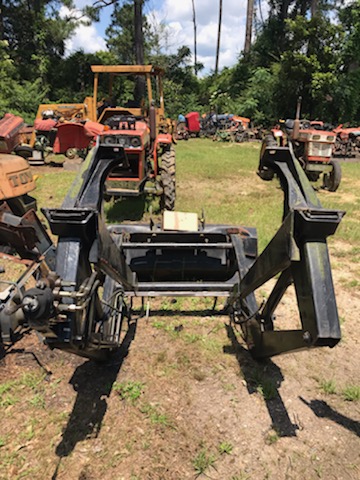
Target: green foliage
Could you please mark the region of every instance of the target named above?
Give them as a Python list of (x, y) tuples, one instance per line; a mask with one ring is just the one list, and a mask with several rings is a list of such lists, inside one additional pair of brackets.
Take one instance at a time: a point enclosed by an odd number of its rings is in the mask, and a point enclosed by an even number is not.
[(343, 395), (345, 400), (348, 401), (352, 401), (356, 402), (360, 400), (360, 386), (358, 385), (350, 385), (346, 387), (345, 387), (343, 391)]
[(220, 443), (218, 450), (220, 455), (227, 454), (231, 454), (231, 453), (233, 449), (233, 445), (230, 443), (225, 441), (225, 442)]
[(327, 394), (335, 394), (336, 392), (336, 384), (334, 380), (321, 380), (320, 383), (320, 387), (323, 392)]
[(166, 414), (159, 411), (159, 410), (156, 405), (150, 404), (143, 404), (140, 408), (141, 413), (142, 413), (149, 419), (152, 424), (157, 425), (155, 424), (161, 425), (165, 427), (169, 427), (173, 428), (172, 422)]
[(202, 474), (209, 468), (214, 466), (216, 459), (215, 455), (212, 454), (208, 452), (206, 448), (202, 448), (198, 454), (197, 454), (192, 463), (195, 471), (197, 475), (201, 475)]
[[(164, 95), (167, 114), (173, 118), (188, 111), (231, 113), (250, 117), (256, 125), (271, 126), (281, 118), (294, 117), (297, 97), (302, 96), (302, 117), (318, 118), (335, 123), (349, 122), (360, 123), (360, 2), (320, 1), (315, 15), (311, 14), (311, 2), (270, 0), (269, 15), (259, 30), (249, 55), (239, 58), (237, 65), (223, 69), (216, 77), (211, 73), (200, 79), (195, 76), (191, 51), (187, 46), (180, 47), (176, 53), (164, 53), (170, 31), (150, 15), (143, 15), (144, 51), (145, 63), (157, 64), (165, 69)], [(0, 114), (9, 111), (22, 116), (27, 122), (31, 122), (40, 103), (83, 102), (85, 97), (92, 93), (93, 82), (90, 64), (130, 64), (135, 62), (134, 5), (132, 0), (114, 2), (110, 25), (105, 32), (108, 51), (89, 54), (79, 51), (65, 57), (65, 43), (79, 23), (88, 24), (99, 19), (99, 12), (109, 3), (101, 2), (86, 6), (80, 19), (70, 10), (68, 17), (60, 16), (60, 7), (64, 5), (71, 9), (73, 0), (48, 0), (32, 1), (18, 0), (14, 2), (3, 2), (2, 11), (3, 38), (0, 42)], [(117, 104), (123, 104), (134, 97), (134, 83), (127, 78), (116, 78), (113, 94)], [(105, 76), (100, 78), (98, 99), (104, 98), (107, 94), (108, 80)]]
[(144, 388), (144, 384), (140, 382), (128, 381), (130, 382), (125, 382), (121, 383), (115, 382), (113, 386), (113, 390), (118, 393), (123, 400), (126, 400), (133, 405), (135, 404), (142, 394)]

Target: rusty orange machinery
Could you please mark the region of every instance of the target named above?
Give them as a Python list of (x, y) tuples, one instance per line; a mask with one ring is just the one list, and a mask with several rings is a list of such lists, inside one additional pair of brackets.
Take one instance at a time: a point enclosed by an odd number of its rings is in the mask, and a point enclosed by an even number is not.
[[(153, 92), (152, 80), (156, 81), (156, 88), (158, 100), (156, 110), (156, 125), (162, 130), (170, 130), (172, 127), (171, 122), (165, 117), (165, 113), (163, 89), (163, 83), (162, 78), (164, 74), (164, 70), (159, 67), (152, 65), (92, 65), (91, 69), (94, 75), (94, 80), (92, 104), (93, 111), (92, 118), (103, 124), (110, 116), (125, 113), (133, 115), (137, 117), (147, 117), (149, 108), (155, 99)], [(144, 101), (140, 106), (136, 107), (110, 106), (105, 108), (98, 114), (97, 108), (99, 104), (98, 99), (99, 74), (109, 74), (109, 84), (108, 95), (111, 99), (113, 92), (113, 85), (115, 77), (121, 75), (145, 77), (147, 92), (147, 106)]]
[[(92, 103), (93, 99), (92, 97), (86, 97), (83, 103), (74, 103), (52, 104), (40, 104), (35, 118), (35, 123), (43, 118), (46, 113), (47, 113), (54, 118), (61, 119), (62, 122), (78, 121), (79, 122), (86, 120), (91, 120), (96, 121), (96, 114), (93, 118), (93, 113), (94, 111)], [(33, 148), (36, 140), (36, 133), (34, 129), (31, 137), (30, 144)]]
[(21, 117), (14, 115), (10, 113), (6, 113), (2, 119), (0, 119), (0, 153), (11, 153), (18, 144), (19, 146), (20, 140), (21, 132), (24, 126), (24, 121)]
[(28, 163), (25, 159), (16, 155), (4, 154), (0, 154), (0, 201), (5, 200), (24, 195), (35, 189), (36, 185)]
[(336, 137), (334, 133), (326, 131), (311, 129), (300, 129), (300, 130), (296, 138), (299, 142), (303, 142), (305, 145), (305, 151), (307, 158), (308, 162), (330, 162), (332, 154), (332, 150), (335, 143)]

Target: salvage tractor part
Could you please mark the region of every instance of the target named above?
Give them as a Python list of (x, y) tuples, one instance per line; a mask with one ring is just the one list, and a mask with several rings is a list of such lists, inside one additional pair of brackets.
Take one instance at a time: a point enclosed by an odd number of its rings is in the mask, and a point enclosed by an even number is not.
[[(14, 332), (25, 327), (35, 330), (50, 348), (56, 348), (85, 357), (104, 360), (121, 345), (127, 323), (131, 317), (133, 298), (166, 296), (227, 297), (226, 307), (233, 325), (241, 330), (250, 352), (257, 358), (268, 357), (287, 352), (316, 347), (333, 347), (340, 341), (340, 329), (326, 239), (335, 232), (345, 212), (323, 208), (290, 146), (282, 147), (266, 144), (262, 150), (258, 174), (265, 179), (279, 178), (284, 194), (283, 222), (260, 256), (257, 252), (257, 232), (253, 227), (220, 224), (206, 225), (204, 219), (177, 230), (166, 222), (162, 225), (135, 223), (106, 226), (101, 211), (106, 179), (113, 168), (129, 169), (129, 160), (123, 147), (118, 145), (115, 158), (112, 147), (99, 141), (94, 154), (88, 156), (61, 207), (42, 210), (57, 241), (55, 247), (35, 213), (29, 212), (22, 216), (13, 215), (5, 206), (0, 212), (0, 240), (13, 248), (28, 268), (18, 281), (10, 283), (0, 295), (0, 323), (4, 342), (11, 342)], [(277, 307), (290, 285), (294, 285), (301, 325), (293, 329), (285, 329), (276, 317)], [(267, 301), (259, 305), (254, 292), (271, 279), (274, 285)], [(26, 284), (31, 276), (37, 281), (35, 286)]]
[(360, 127), (356, 127), (344, 128), (343, 125), (340, 125), (333, 130), (336, 135), (336, 141), (334, 147), (334, 155), (344, 157), (355, 157), (356, 153), (360, 148)]
[[(106, 184), (106, 198), (135, 196), (150, 194), (160, 196), (160, 206), (164, 209), (174, 209), (176, 192), (175, 173), (175, 152), (173, 148), (172, 124), (165, 116), (164, 98), (162, 78), (165, 72), (160, 68), (150, 65), (105, 65), (92, 65), (92, 70), (94, 74), (94, 93), (93, 102), (94, 108), (98, 106), (97, 111), (92, 114), (97, 116), (98, 122), (105, 125), (105, 130), (100, 138), (101, 145), (106, 146), (109, 158), (118, 156), (119, 149), (124, 149), (128, 161), (127, 166), (117, 167), (109, 173)], [(134, 86), (139, 79), (145, 81), (146, 98), (139, 98), (121, 106), (116, 106), (116, 102), (113, 98), (113, 88), (114, 82), (118, 76), (125, 76), (134, 80)], [(99, 105), (97, 100), (99, 79), (100, 74), (109, 76), (109, 97)]]
[(7, 207), (17, 216), (21, 216), (31, 209), (36, 209), (36, 200), (28, 194), (28, 193), (34, 190), (36, 186), (28, 162), (23, 158), (19, 156), (7, 154), (0, 154), (0, 209), (6, 203)]
[(332, 154), (336, 139), (336, 135), (332, 131), (319, 130), (317, 125), (312, 126), (310, 121), (304, 123), (300, 121), (300, 99), (298, 103), (296, 116), (296, 120), (287, 120), (283, 125), (287, 134), (287, 141), (304, 170), (306, 175), (311, 182), (316, 182), (322, 175), (323, 179), (322, 189), (323, 188), (334, 193), (338, 188), (341, 181), (341, 167), (337, 160), (332, 158)]

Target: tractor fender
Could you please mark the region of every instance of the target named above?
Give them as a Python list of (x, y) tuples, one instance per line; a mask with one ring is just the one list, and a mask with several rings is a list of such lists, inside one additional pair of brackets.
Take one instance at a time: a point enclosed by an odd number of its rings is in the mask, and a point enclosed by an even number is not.
[(170, 145), (173, 143), (173, 139), (171, 134), (166, 133), (162, 133), (157, 136), (156, 143), (156, 147), (158, 147), (160, 145)]

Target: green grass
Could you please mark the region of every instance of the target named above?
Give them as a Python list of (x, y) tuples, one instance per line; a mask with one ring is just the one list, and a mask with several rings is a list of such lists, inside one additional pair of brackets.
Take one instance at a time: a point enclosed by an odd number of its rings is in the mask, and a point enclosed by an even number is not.
[(126, 400), (133, 405), (135, 404), (142, 394), (144, 389), (144, 384), (140, 382), (129, 381), (127, 382), (123, 382), (121, 383), (115, 382), (113, 386), (113, 390), (120, 395), (123, 400)]
[(152, 404), (146, 403), (142, 405), (141, 404), (140, 410), (150, 421), (152, 424), (157, 425), (161, 425), (161, 426), (174, 428), (173, 424), (169, 417), (166, 413), (161, 412), (158, 408), (159, 407)]
[(39, 176), (36, 181), (36, 190), (32, 194), (38, 200), (38, 207), (60, 207), (77, 173), (75, 172), (66, 171), (60, 168), (54, 168), (53, 172), (42, 173), (41, 168), (37, 168), (34, 172), (34, 174)]
[(233, 449), (233, 445), (230, 443), (225, 441), (225, 442), (220, 443), (218, 450), (220, 455), (227, 454), (231, 454)]
[[(39, 408), (45, 408), (44, 388), (42, 384), (45, 374), (41, 371), (32, 372), (24, 373), (19, 380), (10, 381), (0, 384), (0, 406), (5, 408), (9, 406), (14, 405), (21, 401), (25, 398), (31, 406)], [(33, 395), (24, 395), (24, 390), (28, 392), (29, 390)]]
[(336, 384), (334, 380), (321, 380), (319, 383), (320, 388), (324, 393), (329, 394), (335, 394), (336, 392)]
[(279, 432), (274, 428), (267, 432), (267, 433), (265, 437), (265, 443), (268, 445), (272, 445), (276, 443), (280, 438)]
[[(176, 147), (177, 163), (177, 191), (176, 210), (196, 212), (200, 215), (204, 209), (206, 223), (223, 223), (257, 227), (260, 252), (265, 247), (281, 224), (283, 204), (283, 194), (279, 187), (278, 181), (264, 182), (256, 174), (258, 164), (260, 143), (237, 144), (214, 142), (207, 139), (192, 139), (188, 142), (179, 142)], [(353, 247), (346, 256), (356, 257), (360, 250), (360, 188), (354, 188), (354, 179), (360, 178), (360, 163), (348, 163), (341, 163), (343, 175), (342, 182), (337, 192), (331, 193), (319, 190), (317, 195), (324, 207), (348, 211), (336, 233), (334, 238), (350, 243)], [(40, 207), (59, 207), (63, 200), (77, 172), (71, 172), (56, 168), (53, 172), (43, 174), (40, 167), (36, 172), (39, 176), (34, 194), (37, 198)], [(154, 215), (158, 215), (158, 200), (144, 199), (132, 199), (104, 205), (109, 223), (127, 220), (141, 221), (142, 213), (145, 220), (149, 219), (149, 209), (153, 209)]]
[(206, 448), (202, 448), (199, 452), (195, 457), (192, 463), (197, 476), (202, 474), (211, 467), (213, 467), (215, 463), (216, 459), (215, 455), (209, 452)]
[(352, 401), (356, 402), (360, 400), (360, 386), (358, 385), (350, 385), (346, 387), (345, 387), (343, 391), (343, 396), (346, 401)]

